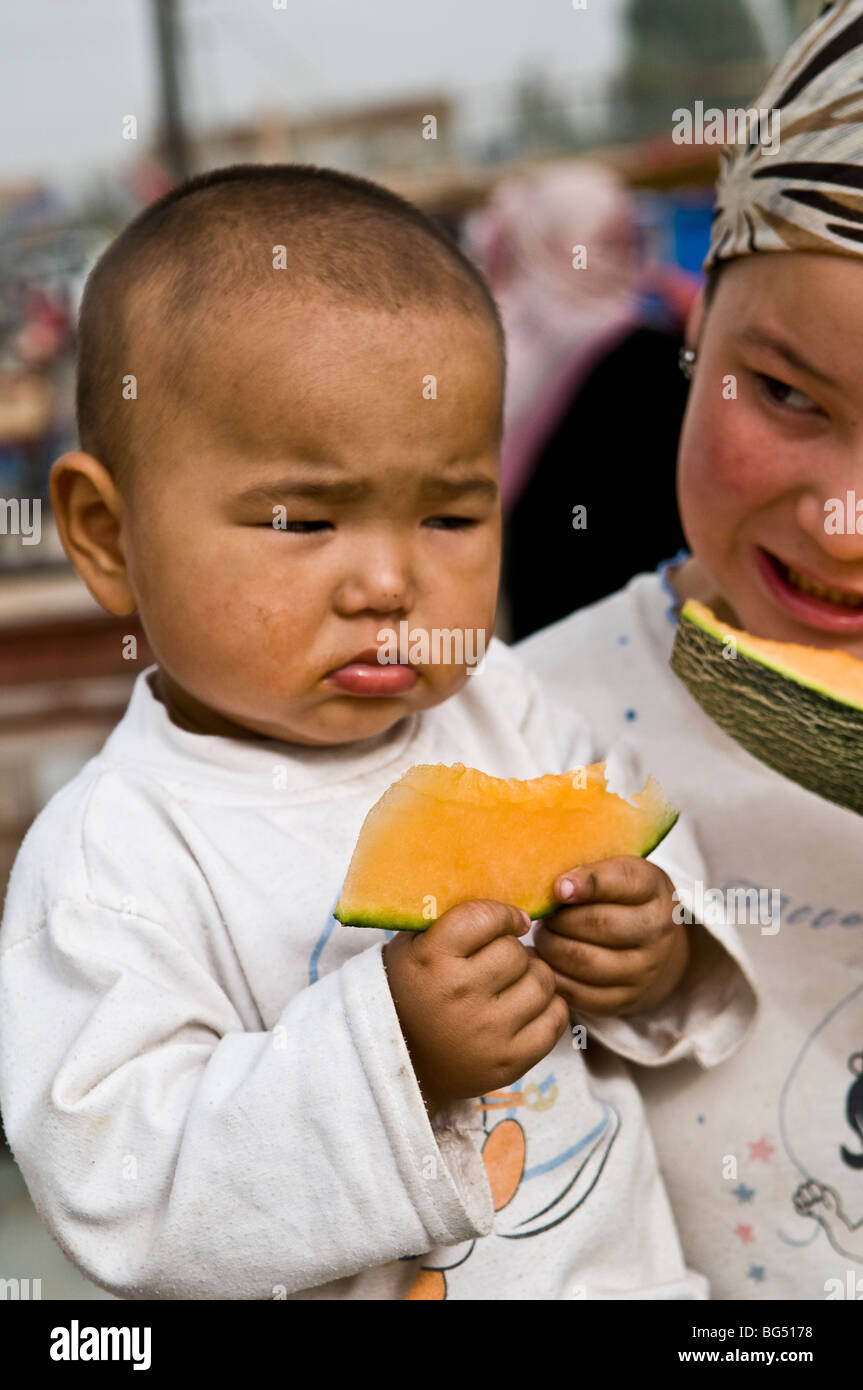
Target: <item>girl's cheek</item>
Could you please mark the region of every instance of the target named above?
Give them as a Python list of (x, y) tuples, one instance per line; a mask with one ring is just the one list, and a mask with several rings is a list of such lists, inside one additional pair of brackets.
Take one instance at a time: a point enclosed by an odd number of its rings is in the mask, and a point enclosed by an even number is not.
[(690, 494), (693, 502), (701, 506), (709, 506), (714, 513), (734, 514), (764, 505), (781, 486), (776, 476), (777, 444), (761, 416), (749, 408), (745, 398), (719, 403), (703, 415), (698, 428), (687, 438), (681, 490)]
[(682, 526), (690, 546), (709, 573), (716, 577), (734, 547), (737, 535), (749, 514), (758, 507), (749, 447), (745, 448), (736, 425), (726, 412), (736, 403), (722, 403), (721, 408), (715, 409), (698, 421), (698, 429), (687, 429), (681, 453), (679, 495)]

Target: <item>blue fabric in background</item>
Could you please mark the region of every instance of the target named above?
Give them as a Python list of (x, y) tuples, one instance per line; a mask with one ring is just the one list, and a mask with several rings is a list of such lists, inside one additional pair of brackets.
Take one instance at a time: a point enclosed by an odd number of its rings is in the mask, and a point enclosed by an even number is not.
[(713, 192), (694, 192), (680, 193), (666, 199), (670, 217), (673, 259), (682, 269), (700, 274), (703, 261), (708, 251), (713, 212)]

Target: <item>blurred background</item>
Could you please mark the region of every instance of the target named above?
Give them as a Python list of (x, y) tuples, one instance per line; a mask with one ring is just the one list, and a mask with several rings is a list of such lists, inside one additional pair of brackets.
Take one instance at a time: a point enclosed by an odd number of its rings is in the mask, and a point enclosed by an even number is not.
[[(674, 500), (674, 455), (686, 394), (676, 359), (708, 242), (717, 146), (674, 142), (675, 109), (749, 107), (774, 62), (821, 8), (821, 0), (547, 0), (529, 7), (520, 0), (378, 0), (360, 6), (348, 0), (0, 0), (0, 126), (7, 135), (0, 158), (0, 896), (19, 843), (41, 806), (99, 747), (125, 707), (132, 683), (151, 657), (138, 626), (100, 611), (65, 559), (51, 515), (47, 481), (52, 460), (77, 443), (74, 414), (75, 322), (83, 284), (96, 258), (130, 217), (186, 175), (231, 163), (292, 161), (326, 165), (380, 181), (415, 201), (448, 228), (485, 272), (501, 307), (510, 343), (503, 468), (506, 540), (500, 634), (514, 640), (606, 594), (683, 546)], [(0, 1280), (40, 1280), (41, 1297), (108, 1298), (67, 1263), (40, 1224), (9, 1154), (0, 1141)], [(124, 658), (129, 634), (138, 636), (137, 660)]]

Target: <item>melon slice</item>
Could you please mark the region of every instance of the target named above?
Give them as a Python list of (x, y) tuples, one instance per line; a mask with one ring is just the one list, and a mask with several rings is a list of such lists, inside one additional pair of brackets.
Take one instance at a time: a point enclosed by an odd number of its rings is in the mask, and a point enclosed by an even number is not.
[(692, 599), (683, 606), (671, 661), (672, 667), (710, 718), (753, 756), (805, 788), (844, 807), (863, 814), (863, 663), (845, 653), (762, 639), (720, 622), (706, 606)]
[(548, 775), (527, 781), (495, 778), (463, 765), (419, 765), (408, 770), (370, 809), (361, 830), (334, 915), (343, 924), (391, 929), (423, 930), (453, 905), (472, 899), (489, 898), (523, 907), (533, 919), (546, 916), (560, 906), (551, 892), (555, 877), (567, 869), (617, 855), (647, 855), (662, 840), (678, 818), (653, 777), (631, 802), (606, 790), (605, 765), (600, 763), (562, 775)]

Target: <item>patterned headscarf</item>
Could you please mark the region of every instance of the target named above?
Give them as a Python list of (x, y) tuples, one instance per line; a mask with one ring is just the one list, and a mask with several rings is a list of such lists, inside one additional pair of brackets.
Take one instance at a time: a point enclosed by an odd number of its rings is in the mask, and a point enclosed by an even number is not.
[(710, 248), (703, 267), (706, 271), (717, 261), (761, 251), (808, 251), (863, 256), (863, 0), (833, 0), (786, 54), (752, 107), (779, 115), (779, 148), (773, 152), (751, 132), (750, 143), (723, 148)]

